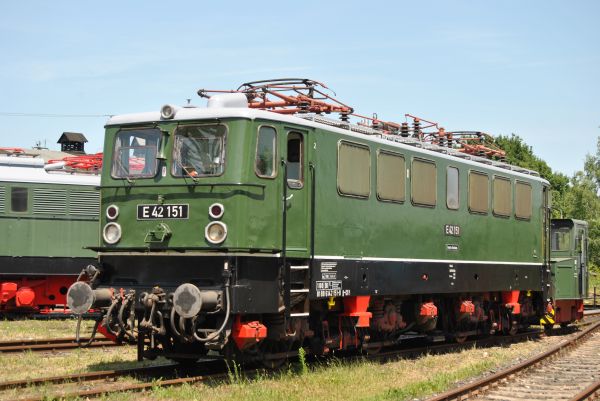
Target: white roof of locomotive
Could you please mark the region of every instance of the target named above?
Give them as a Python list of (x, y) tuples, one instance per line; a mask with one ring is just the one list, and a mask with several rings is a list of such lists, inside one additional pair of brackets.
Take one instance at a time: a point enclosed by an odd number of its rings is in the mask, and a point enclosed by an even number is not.
[(100, 186), (100, 174), (91, 174), (73, 173), (59, 170), (57, 171), (47, 171), (44, 167), (45, 164), (43, 159), (36, 157), (30, 157), (8, 156), (0, 155), (0, 182), (28, 183), (65, 184), (69, 185)]
[(509, 173), (525, 179), (538, 181), (548, 184), (546, 180), (538, 176), (536, 172), (504, 163), (466, 154), (436, 145), (423, 143), (412, 138), (404, 138), (398, 135), (385, 134), (370, 128), (346, 123), (344, 128), (338, 127), (345, 123), (318, 115), (308, 114), (287, 115), (263, 110), (240, 107), (236, 99), (228, 104), (227, 99), (223, 102), (215, 101), (215, 97), (225, 97), (233, 94), (221, 94), (213, 96), (209, 99), (209, 107), (174, 107), (175, 113), (173, 119), (163, 119), (159, 111), (129, 114), (113, 116), (107, 122), (105, 126), (135, 124), (162, 121), (178, 121), (212, 119), (241, 118), (253, 120), (262, 119), (324, 129), (355, 138), (361, 141), (368, 140), (374, 142), (393, 146), (433, 157), (456, 161), (480, 168), (484, 167), (505, 174)]

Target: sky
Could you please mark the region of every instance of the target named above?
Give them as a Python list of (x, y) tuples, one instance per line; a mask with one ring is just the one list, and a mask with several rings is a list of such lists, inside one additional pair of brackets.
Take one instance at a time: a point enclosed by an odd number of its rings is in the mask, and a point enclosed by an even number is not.
[(109, 115), (158, 110), (164, 103), (206, 105), (196, 93), (199, 88), (236, 89), (241, 83), (261, 79), (298, 77), (318, 80), (334, 90), (338, 98), (365, 116), (376, 112), (381, 120), (404, 122), (405, 112), (437, 122), (448, 130), (479, 130), (494, 135), (518, 135), (554, 170), (569, 175), (582, 168), (586, 154), (595, 154), (600, 128), (600, 2), (596, 1), (374, 1), (203, 1), (21, 1), (3, 2), (0, 18), (0, 147), (31, 147), (38, 141), (55, 150), (61, 132), (83, 132), (89, 141), (85, 150), (98, 153), (103, 148), (103, 127)]

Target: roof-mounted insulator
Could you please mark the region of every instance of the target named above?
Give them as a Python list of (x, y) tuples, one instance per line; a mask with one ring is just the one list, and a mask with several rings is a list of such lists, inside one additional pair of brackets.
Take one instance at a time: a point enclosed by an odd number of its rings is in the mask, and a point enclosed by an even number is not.
[(403, 137), (408, 137), (409, 135), (409, 127), (407, 122), (402, 122), (404, 123), (401, 123), (400, 135)]
[(414, 118), (413, 121), (413, 136), (421, 138), (422, 134), (420, 121), (418, 118)]
[(350, 112), (346, 111), (343, 111), (339, 113), (340, 115), (340, 120), (345, 123), (349, 123), (350, 117)]

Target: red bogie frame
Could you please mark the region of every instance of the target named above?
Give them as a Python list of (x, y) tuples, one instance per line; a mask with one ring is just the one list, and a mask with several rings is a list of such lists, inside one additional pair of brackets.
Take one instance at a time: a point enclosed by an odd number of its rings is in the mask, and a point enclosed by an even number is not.
[(44, 276), (42, 277), (29, 278), (19, 277), (4, 277), (0, 278), (0, 312), (37, 311), (41, 313), (48, 313), (54, 311), (66, 312), (66, 294), (69, 286), (76, 281), (77, 276)]

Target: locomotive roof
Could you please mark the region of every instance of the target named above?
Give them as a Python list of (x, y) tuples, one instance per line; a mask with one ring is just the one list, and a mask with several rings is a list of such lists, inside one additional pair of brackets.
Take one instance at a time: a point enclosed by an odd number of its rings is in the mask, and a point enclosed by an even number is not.
[(253, 120), (261, 119), (323, 129), (354, 138), (360, 141), (369, 141), (389, 145), (423, 154), (426, 156), (456, 161), (480, 168), (487, 168), (500, 173), (513, 175), (525, 179), (549, 184), (536, 172), (505, 163), (470, 155), (466, 155), (454, 150), (436, 145), (424, 143), (413, 138), (404, 138), (398, 135), (385, 134), (373, 129), (326, 118), (319, 115), (307, 114), (286, 115), (263, 110), (244, 107), (185, 107), (176, 109), (176, 113), (172, 119), (162, 119), (160, 111), (128, 114), (113, 116), (106, 122), (106, 127), (124, 125), (140, 124), (158, 122), (238, 118)]
[(57, 171), (50, 172), (44, 169), (44, 160), (40, 158), (25, 158), (10, 156), (0, 156), (0, 182), (29, 183), (60, 184), (92, 186), (100, 186), (100, 175), (90, 174), (80, 174)]

